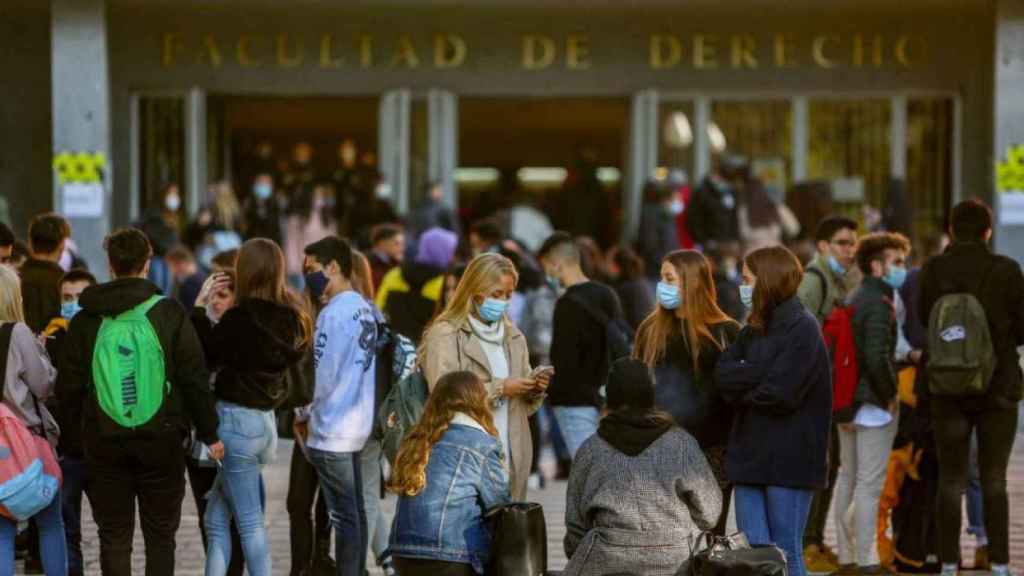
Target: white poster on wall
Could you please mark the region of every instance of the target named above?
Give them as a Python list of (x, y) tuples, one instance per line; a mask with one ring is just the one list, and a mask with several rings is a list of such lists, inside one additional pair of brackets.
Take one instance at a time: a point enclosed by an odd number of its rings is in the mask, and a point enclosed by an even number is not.
[(67, 183), (62, 186), (63, 208), (64, 217), (75, 218), (95, 218), (103, 216), (104, 206), (104, 189), (102, 183)]

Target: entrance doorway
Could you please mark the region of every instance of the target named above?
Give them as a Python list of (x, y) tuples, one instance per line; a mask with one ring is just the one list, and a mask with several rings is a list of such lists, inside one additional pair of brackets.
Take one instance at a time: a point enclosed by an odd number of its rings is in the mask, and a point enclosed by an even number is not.
[(550, 217), (555, 228), (595, 238), (602, 246), (609, 246), (617, 240), (621, 215), (621, 196), (629, 117), (629, 100), (617, 98), (532, 98), (502, 99), (461, 97), (459, 101), (458, 169), (455, 176), (460, 209), (466, 223), (518, 205), (531, 205)]

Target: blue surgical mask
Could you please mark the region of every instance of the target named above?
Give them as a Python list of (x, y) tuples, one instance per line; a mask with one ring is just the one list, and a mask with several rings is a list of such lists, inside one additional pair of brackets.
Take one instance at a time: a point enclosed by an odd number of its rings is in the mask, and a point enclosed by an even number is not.
[(831, 270), (836, 274), (841, 276), (846, 274), (846, 268), (839, 263), (833, 255), (829, 255), (828, 260), (828, 264)]
[(739, 286), (739, 292), (741, 301), (745, 307), (749, 309), (752, 308), (753, 300), (754, 286), (745, 284)]
[(264, 183), (259, 183), (254, 185), (253, 192), (256, 198), (263, 200), (270, 198), (273, 192), (272, 185)]
[(893, 288), (898, 289), (902, 286), (906, 279), (907, 271), (905, 267), (901, 266), (891, 266), (887, 275), (883, 277), (883, 280)]
[(61, 306), (61, 317), (69, 321), (79, 312), (83, 309), (77, 300), (72, 300), (74, 301), (63, 302)]
[(323, 295), (329, 283), (329, 280), (323, 271), (318, 271), (307, 274), (305, 277), (305, 282), (311, 296), (315, 302), (319, 301)]
[(492, 298), (486, 298), (480, 306), (478, 310), (481, 317), (486, 323), (494, 323), (501, 319), (505, 313), (510, 301)]
[(560, 289), (560, 281), (557, 277), (547, 274), (545, 278), (547, 284), (552, 290), (557, 291)]
[(656, 292), (658, 301), (661, 306), (668, 310), (675, 310), (679, 308), (681, 304), (680, 290), (677, 286), (663, 282), (658, 282)]

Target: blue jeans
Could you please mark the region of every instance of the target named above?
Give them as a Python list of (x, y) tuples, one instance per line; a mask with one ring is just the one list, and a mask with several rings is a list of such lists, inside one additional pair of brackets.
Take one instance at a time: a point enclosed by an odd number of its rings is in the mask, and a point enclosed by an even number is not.
[(584, 442), (597, 432), (600, 415), (597, 407), (587, 406), (554, 406), (552, 409), (570, 456), (573, 460), (577, 452)]
[(772, 486), (735, 485), (734, 498), (738, 528), (744, 532), (752, 545), (774, 545), (782, 549), (786, 555), (789, 576), (805, 576), (806, 572), (802, 555), (803, 547), (803, 535), (815, 491)]
[(220, 422), (218, 434), (225, 447), (225, 456), (217, 479), (207, 495), (208, 502), (204, 518), (208, 542), (206, 565), (206, 576), (225, 576), (230, 565), (232, 545), (230, 528), (233, 517), (240, 536), (248, 571), (253, 576), (271, 576), (271, 557), (264, 520), (262, 498), (262, 468), (272, 460), (277, 441), (276, 423), (273, 411), (256, 410), (221, 401), (216, 404)]
[(978, 460), (978, 441), (976, 432), (972, 434), (969, 457), (968, 480), (966, 492), (966, 504), (968, 520), (967, 532), (975, 536), (978, 541), (986, 543), (988, 539), (984, 519), (984, 506)]
[[(39, 534), (39, 543), (44, 573), (48, 576), (64, 576), (68, 574), (66, 546), (64, 530), (61, 513), (62, 494), (58, 493), (49, 505), (33, 517), (38, 528)], [(0, 517), (0, 574), (15, 574), (15, 542), (17, 534), (17, 523), (5, 517)]]
[(321, 489), (326, 500), (328, 512), (335, 534), (335, 556), (338, 576), (363, 576), (365, 570), (368, 538), (367, 531), (367, 521), (363, 496), (363, 485), (360, 453), (336, 453), (309, 448), (309, 461), (316, 469), (319, 477)]
[(373, 553), (373, 559), (378, 562), (382, 559), (389, 544), (390, 536), (390, 525), (386, 520), (381, 503), (382, 469), (381, 470), (382, 448), (380, 441), (370, 438), (361, 453), (361, 473), (363, 477), (363, 493), (364, 505), (367, 522), (367, 536), (369, 551)]
[(88, 481), (88, 475), (84, 460), (77, 458), (65, 456), (60, 462), (63, 478), (63, 484), (61, 488), (62, 516), (65, 530), (68, 567), (68, 576), (82, 576), (84, 568), (81, 541), (81, 513), (83, 493)]

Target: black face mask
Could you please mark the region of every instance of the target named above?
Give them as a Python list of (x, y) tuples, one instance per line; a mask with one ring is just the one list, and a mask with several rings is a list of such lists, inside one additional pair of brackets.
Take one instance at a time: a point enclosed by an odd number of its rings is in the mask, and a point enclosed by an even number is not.
[(315, 302), (320, 301), (330, 281), (322, 270), (305, 275), (305, 282), (310, 294)]

